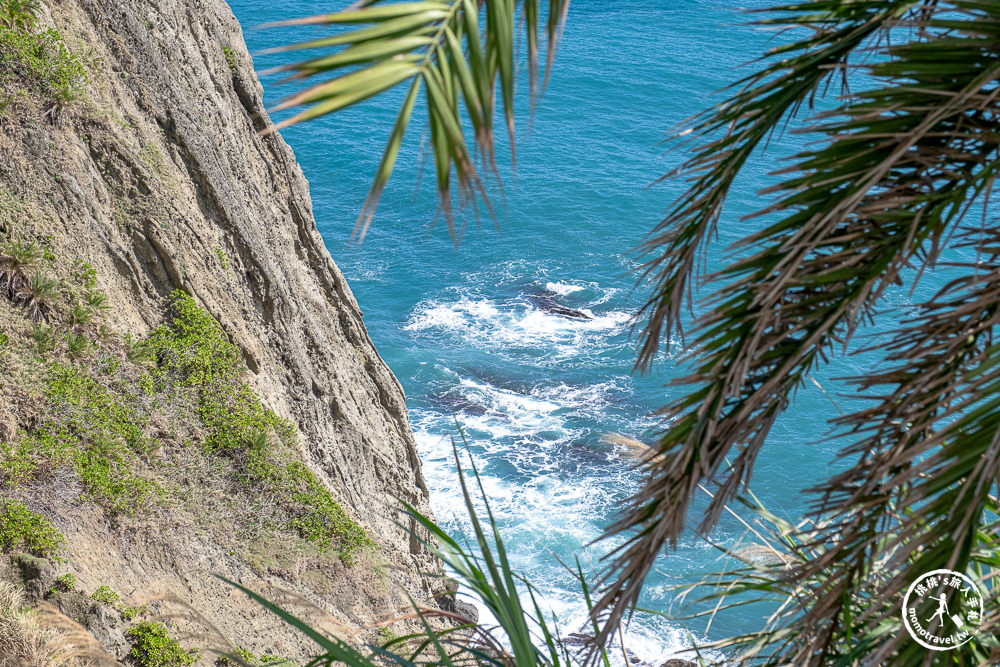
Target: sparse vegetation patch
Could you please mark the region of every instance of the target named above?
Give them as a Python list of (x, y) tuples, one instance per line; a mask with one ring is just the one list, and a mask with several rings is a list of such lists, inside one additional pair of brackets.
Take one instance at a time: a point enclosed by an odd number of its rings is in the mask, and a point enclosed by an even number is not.
[(19, 83), (34, 92), (61, 104), (66, 104), (80, 97), (87, 82), (86, 70), (77, 57), (69, 52), (59, 32), (51, 28), (36, 32), (20, 27), (0, 26), (0, 86), (6, 88)]
[(44, 516), (32, 511), (23, 503), (8, 499), (0, 498), (0, 551), (24, 551), (43, 558), (56, 557), (65, 548), (66, 542), (64, 537)]
[(14, 29), (29, 30), (37, 24), (37, 15), (41, 7), (39, 0), (0, 0), (0, 26)]
[(238, 665), (244, 665), (250, 667), (297, 667), (297, 663), (287, 658), (275, 655), (268, 654), (264, 654), (257, 656), (252, 652), (242, 647), (238, 647), (230, 654), (223, 654), (217, 659), (215, 663), (217, 667), (235, 667)]
[(57, 591), (64, 592), (70, 592), (75, 589), (77, 581), (75, 575), (71, 573), (67, 573), (57, 578), (54, 587)]
[(185, 293), (177, 291), (172, 294), (172, 316), (169, 322), (152, 333), (144, 347), (145, 356), (156, 363), (156, 381), (163, 391), (172, 383), (197, 391), (196, 411), (207, 431), (204, 447), (211, 453), (229, 458), (233, 462), (237, 482), (249, 489), (265, 490), (277, 497), (289, 515), (287, 525), (323, 550), (334, 550), (346, 559), (355, 549), (372, 544), (365, 532), (350, 519), (326, 489), (304, 465), (294, 459), (295, 431), (293, 425), (262, 405), (259, 399), (242, 379), (244, 364), (238, 350), (227, 338), (219, 325)]
[(184, 650), (176, 640), (170, 637), (165, 626), (159, 623), (151, 622), (141, 622), (128, 630), (126, 634), (133, 646), (129, 654), (140, 667), (185, 667), (193, 664), (197, 657), (197, 652)]
[[(107, 298), (96, 289), (96, 271), (83, 261), (64, 267), (46, 246), (35, 241), (0, 238), (0, 293), (29, 324), (13, 342), (6, 340), (3, 357), (32, 383), (28, 391), (44, 402), (31, 426), (0, 442), (0, 487), (10, 489), (29, 484), (51, 483), (63, 471), (71, 471), (81, 488), (80, 500), (92, 502), (119, 516), (135, 516), (177, 489), (170, 475), (159, 472), (167, 457), (172, 463), (206, 456), (222, 474), (220, 481), (264, 510), (259, 516), (245, 517), (253, 530), (291, 531), (320, 552), (334, 553), (347, 562), (356, 549), (372, 545), (364, 530), (354, 523), (310, 470), (298, 458), (295, 426), (264, 406), (243, 378), (246, 368), (241, 354), (214, 319), (183, 291), (172, 294), (166, 323), (140, 341), (128, 337), (108, 346), (102, 323)], [(177, 431), (189, 434), (174, 440), (166, 450), (161, 438)], [(25, 290), (34, 290), (28, 302), (12, 297)]]
[(231, 47), (227, 46), (222, 46), (222, 51), (225, 57), (231, 71), (236, 72), (238, 67), (236, 57), (235, 51)]

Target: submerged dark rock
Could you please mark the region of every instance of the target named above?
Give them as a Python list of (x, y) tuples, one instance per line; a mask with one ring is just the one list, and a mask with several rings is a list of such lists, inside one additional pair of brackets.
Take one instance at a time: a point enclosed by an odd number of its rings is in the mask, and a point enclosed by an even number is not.
[(528, 294), (527, 299), (531, 305), (545, 313), (579, 320), (593, 320), (592, 316), (582, 311), (565, 306), (556, 302), (554, 298), (550, 296), (542, 294)]
[(444, 408), (450, 412), (459, 413), (476, 416), (482, 416), (489, 412), (488, 408), (471, 400), (464, 396), (449, 394), (436, 394), (430, 396), (430, 400), (440, 407)]

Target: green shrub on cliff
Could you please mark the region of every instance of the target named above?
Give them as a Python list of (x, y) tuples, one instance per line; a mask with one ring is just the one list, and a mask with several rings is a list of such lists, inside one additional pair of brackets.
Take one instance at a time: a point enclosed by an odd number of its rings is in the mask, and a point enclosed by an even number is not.
[(20, 82), (36, 93), (46, 96), (61, 104), (66, 104), (78, 98), (87, 82), (87, 73), (81, 62), (67, 48), (61, 35), (57, 30), (50, 28), (36, 33), (14, 27), (0, 26), (0, 84), (10, 81)]
[(54, 585), (51, 590), (58, 592), (71, 592), (75, 589), (77, 582), (76, 576), (71, 573), (67, 573), (58, 577), (55, 581)]
[(226, 59), (228, 65), (231, 70), (235, 73), (238, 69), (238, 65), (235, 50), (228, 46), (222, 46), (221, 49)]
[(140, 667), (185, 667), (194, 663), (197, 657), (197, 652), (184, 650), (177, 641), (169, 636), (166, 629), (162, 624), (153, 622), (142, 622), (128, 630), (126, 635), (132, 643), (133, 647), (129, 654)]
[(0, 498), (0, 551), (9, 552), (21, 550), (40, 557), (53, 557), (65, 548), (65, 538), (45, 517), (28, 509), (22, 502)]
[(109, 587), (105, 585), (101, 585), (90, 595), (91, 599), (99, 603), (113, 607), (117, 607), (121, 601), (120, 595)]

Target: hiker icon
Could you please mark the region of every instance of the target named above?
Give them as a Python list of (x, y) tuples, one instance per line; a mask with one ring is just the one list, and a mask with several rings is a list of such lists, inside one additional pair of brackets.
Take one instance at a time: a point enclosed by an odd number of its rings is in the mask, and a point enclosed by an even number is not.
[(946, 596), (943, 592), (939, 597), (935, 598), (931, 597), (939, 600), (937, 611), (926, 622), (931, 623), (935, 618), (939, 618), (943, 624), (944, 617), (948, 612), (947, 600)]

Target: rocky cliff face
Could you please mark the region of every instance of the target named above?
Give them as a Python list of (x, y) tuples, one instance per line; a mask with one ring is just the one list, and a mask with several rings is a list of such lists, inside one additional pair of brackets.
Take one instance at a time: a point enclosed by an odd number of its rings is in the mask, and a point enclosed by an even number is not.
[[(104, 318), (113, 335), (141, 337), (162, 323), (169, 293), (182, 289), (216, 319), (246, 361), (248, 383), (267, 407), (297, 426), (302, 459), (379, 547), (349, 566), (307, 556), (277, 566), (245, 561), (219, 545), (211, 529), (177, 518), (169, 504), (129, 523), (75, 498), (61, 504), (38, 492), (21, 494), (67, 536), (69, 567), (87, 590), (106, 584), (136, 604), (149, 603), (195, 644), (280, 651), (299, 659), (310, 650), (294, 634), (212, 577), (215, 572), (307, 606), (338, 628), (363, 636), (364, 626), (405, 606), (404, 590), (422, 599), (432, 588), (417, 570), (435, 570), (436, 564), (419, 542), (398, 525), (397, 496), (428, 513), (427, 492), (409, 427), (402, 389), (371, 344), (355, 299), (315, 228), (307, 185), (291, 151), (278, 134), (259, 135), (270, 123), (239, 25), (224, 0), (50, 0), (43, 9), (42, 22), (56, 27), (89, 73), (84, 96), (66, 107), (30, 94), (17, 95), (0, 118), (0, 179), (15, 220), (28, 217), (53, 254), (89, 263), (110, 307)], [(0, 411), (0, 441), (13, 438), (27, 417), (10, 403)], [(94, 632), (119, 660), (126, 649), (121, 626)]]

